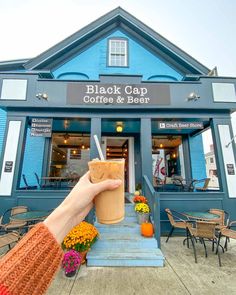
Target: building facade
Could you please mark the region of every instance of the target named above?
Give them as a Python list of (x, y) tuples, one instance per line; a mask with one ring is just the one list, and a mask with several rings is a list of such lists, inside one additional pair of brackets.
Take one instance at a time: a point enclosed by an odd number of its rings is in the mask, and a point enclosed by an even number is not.
[[(92, 136), (97, 134), (107, 158), (117, 158), (124, 157), (126, 161), (126, 193), (133, 193), (136, 188), (142, 187), (144, 194), (149, 198), (156, 226), (160, 223), (164, 233), (168, 223), (163, 209), (167, 207), (180, 211), (205, 210), (212, 208), (222, 208), (230, 212), (232, 217), (236, 218), (235, 155), (235, 145), (234, 140), (229, 144), (233, 136), (230, 115), (236, 108), (235, 86), (236, 78), (213, 76), (210, 70), (127, 12), (119, 7), (105, 15), (33, 59), (5, 62), (0, 62), (0, 128), (1, 168), (0, 193), (1, 211), (16, 205), (26, 205), (33, 209), (53, 209), (62, 201), (77, 179), (86, 171), (88, 160), (99, 156)], [(207, 129), (211, 129), (215, 150), (215, 157), (219, 182), (219, 190), (201, 192), (181, 188), (170, 181), (175, 174), (183, 179), (185, 187), (194, 179), (205, 179), (207, 175), (201, 134)]]

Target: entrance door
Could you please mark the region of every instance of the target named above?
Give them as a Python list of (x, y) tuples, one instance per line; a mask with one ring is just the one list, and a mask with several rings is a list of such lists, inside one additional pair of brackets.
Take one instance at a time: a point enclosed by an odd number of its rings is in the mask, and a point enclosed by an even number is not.
[(131, 193), (135, 192), (135, 184), (134, 163), (134, 138), (132, 137), (117, 137), (113, 136), (111, 137), (102, 137), (102, 147), (104, 155), (106, 155), (106, 159), (115, 159), (124, 158), (125, 160), (125, 191)]

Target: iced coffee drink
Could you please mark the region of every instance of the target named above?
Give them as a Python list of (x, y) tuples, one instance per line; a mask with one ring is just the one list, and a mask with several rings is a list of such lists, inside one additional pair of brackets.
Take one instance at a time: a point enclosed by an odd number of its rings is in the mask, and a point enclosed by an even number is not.
[(118, 188), (111, 191), (105, 191), (101, 193), (95, 197), (95, 205), (96, 215), (99, 223), (108, 224), (118, 223), (124, 219), (125, 212), (124, 205), (125, 200), (124, 193), (124, 165), (125, 161), (124, 159), (114, 160), (109, 160), (101, 161), (96, 159), (88, 163), (92, 182), (97, 183), (107, 179), (118, 179), (122, 180), (122, 184)]

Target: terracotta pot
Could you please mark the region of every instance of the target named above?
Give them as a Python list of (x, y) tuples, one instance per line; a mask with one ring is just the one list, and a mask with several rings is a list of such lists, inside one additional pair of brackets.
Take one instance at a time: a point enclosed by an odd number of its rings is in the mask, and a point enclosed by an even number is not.
[(81, 264), (85, 264), (86, 263), (86, 259), (87, 253), (89, 250), (85, 250), (87, 251), (80, 252), (81, 256), (82, 256), (82, 260)]

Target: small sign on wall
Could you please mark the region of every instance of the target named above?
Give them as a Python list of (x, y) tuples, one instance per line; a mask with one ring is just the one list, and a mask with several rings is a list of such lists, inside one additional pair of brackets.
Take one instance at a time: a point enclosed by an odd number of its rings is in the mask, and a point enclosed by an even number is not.
[(228, 175), (235, 175), (234, 164), (226, 164), (227, 170)]
[(4, 172), (11, 173), (13, 168), (13, 161), (6, 161), (5, 163)]
[(31, 129), (31, 136), (38, 137), (51, 137), (52, 129), (52, 119), (44, 118), (32, 118)]

